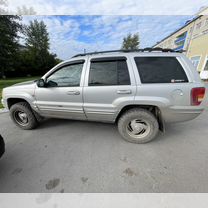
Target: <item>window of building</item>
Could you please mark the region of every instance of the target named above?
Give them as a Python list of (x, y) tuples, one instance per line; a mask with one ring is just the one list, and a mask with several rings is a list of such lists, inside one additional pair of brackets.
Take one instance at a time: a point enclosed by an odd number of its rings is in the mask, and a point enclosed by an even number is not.
[(188, 80), (184, 70), (181, 65), (175, 57), (136, 57), (135, 60), (140, 77), (142, 83), (173, 83), (188, 82)]
[(89, 86), (102, 86), (121, 85), (130, 85), (130, 79), (127, 64), (125, 59), (118, 60), (114, 59), (108, 60), (93, 59), (91, 62), (89, 77)]
[(200, 22), (196, 24), (196, 29), (200, 29), (201, 27), (201, 22)]
[(204, 71), (208, 71), (208, 57), (207, 57), (204, 69)]
[(197, 69), (199, 64), (200, 58), (200, 56), (195, 56), (191, 58), (191, 60), (196, 69)]

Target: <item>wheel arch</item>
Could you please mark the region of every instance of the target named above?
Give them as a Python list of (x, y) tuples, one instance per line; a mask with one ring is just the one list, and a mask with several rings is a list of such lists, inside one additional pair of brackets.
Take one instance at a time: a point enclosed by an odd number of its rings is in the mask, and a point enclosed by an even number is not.
[(29, 104), (30, 106), (30, 104), (27, 100), (23, 98), (18, 98), (12, 97), (7, 99), (7, 103), (8, 109), (10, 109), (12, 105), (13, 105), (20, 102), (25, 102)]
[(134, 104), (132, 105), (127, 105), (122, 108), (117, 115), (115, 121), (115, 123), (117, 123), (122, 114), (129, 110), (133, 108), (140, 108), (145, 109), (149, 111), (157, 118), (159, 126), (159, 129), (163, 132), (165, 131), (165, 127), (164, 120), (163, 120), (161, 111), (159, 107), (154, 105), (146, 105)]
[(41, 122), (43, 119), (43, 117), (37, 112), (33, 109), (30, 103), (27, 99), (23, 98), (10, 97), (12, 98), (8, 98), (7, 101), (7, 105), (8, 109), (10, 109), (12, 105), (13, 105), (20, 102), (26, 102), (30, 107), (32, 111), (32, 112), (35, 116), (37, 120), (37, 121)]

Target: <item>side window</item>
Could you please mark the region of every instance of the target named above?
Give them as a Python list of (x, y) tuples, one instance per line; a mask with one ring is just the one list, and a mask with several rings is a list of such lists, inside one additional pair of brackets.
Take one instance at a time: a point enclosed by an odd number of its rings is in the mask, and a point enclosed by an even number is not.
[(64, 66), (57, 71), (56, 71), (51, 75), (47, 78), (47, 83), (49, 87), (65, 87), (76, 86), (80, 86), (80, 83), (81, 75), (83, 67), (83, 63), (75, 63), (77, 64), (72, 64)]
[(130, 85), (130, 79), (127, 64), (125, 59), (115, 60), (106, 60), (95, 59), (91, 60), (91, 61), (89, 77), (89, 81), (88, 82), (89, 86), (102, 86), (121, 85)]
[(184, 70), (181, 65), (175, 57), (135, 57), (135, 60), (140, 77), (142, 83), (173, 83), (188, 82), (188, 79), (186, 75)]

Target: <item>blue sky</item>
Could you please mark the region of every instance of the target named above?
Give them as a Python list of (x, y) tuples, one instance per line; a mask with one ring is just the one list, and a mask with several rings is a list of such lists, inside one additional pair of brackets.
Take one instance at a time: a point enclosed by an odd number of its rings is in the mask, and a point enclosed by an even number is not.
[(47, 26), (50, 37), (50, 50), (58, 55), (61, 59), (65, 60), (77, 53), (83, 52), (84, 48), (89, 51), (120, 49), (122, 43), (123, 37), (130, 33), (139, 33), (140, 39), (140, 48), (150, 47), (180, 27), (184, 25), (187, 20), (188, 20), (194, 17), (190, 15), (182, 16), (183, 15), (178, 16), (174, 15), (170, 16), (165, 15), (131, 16), (125, 15), (119, 16), (105, 15), (101, 16), (99, 15), (95, 16), (91, 15), (79, 16), (66, 16), (23, 16), (23, 23), (28, 24), (30, 20), (38, 19), (39, 21), (43, 20)]

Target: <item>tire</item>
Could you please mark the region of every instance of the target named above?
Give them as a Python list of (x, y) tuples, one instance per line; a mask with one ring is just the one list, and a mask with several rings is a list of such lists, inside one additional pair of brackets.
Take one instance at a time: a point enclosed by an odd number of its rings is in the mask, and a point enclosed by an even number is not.
[(127, 111), (119, 118), (118, 123), (118, 130), (122, 137), (127, 141), (132, 143), (136, 143), (140, 144), (149, 142), (153, 140), (156, 136), (159, 130), (159, 126), (158, 122), (156, 118), (150, 111), (140, 108), (134, 108)]
[(0, 158), (1, 158), (5, 151), (5, 145), (3, 137), (0, 135)]
[(26, 130), (30, 130), (36, 128), (38, 126), (38, 122), (29, 104), (25, 102), (20, 102), (11, 106), (10, 111), (10, 116), (12, 120), (13, 120), (16, 125), (22, 129)]

